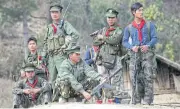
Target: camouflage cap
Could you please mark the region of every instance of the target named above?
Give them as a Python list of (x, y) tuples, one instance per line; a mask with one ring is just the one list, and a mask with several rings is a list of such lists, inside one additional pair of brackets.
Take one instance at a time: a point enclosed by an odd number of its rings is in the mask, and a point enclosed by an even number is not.
[(76, 53), (80, 54), (80, 46), (74, 46), (70, 48), (65, 50), (67, 54)]
[(26, 64), (24, 68), (24, 71), (27, 72), (35, 71), (35, 66), (32, 64)]
[(118, 13), (115, 9), (111, 8), (107, 9), (106, 13), (106, 17), (117, 17)]
[(50, 11), (60, 11), (61, 12), (63, 8), (61, 5), (57, 4), (54, 4), (50, 6)]

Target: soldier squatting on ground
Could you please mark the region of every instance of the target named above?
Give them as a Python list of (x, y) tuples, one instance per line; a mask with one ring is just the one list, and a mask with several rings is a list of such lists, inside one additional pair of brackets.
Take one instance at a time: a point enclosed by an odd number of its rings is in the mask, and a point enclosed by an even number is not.
[[(105, 89), (105, 97), (113, 102), (114, 98), (120, 98), (121, 94), (124, 90), (123, 81), (122, 70), (122, 64), (121, 62), (124, 57), (122, 55), (122, 45), (129, 50), (130, 64), (129, 66), (130, 70), (130, 75), (132, 82), (132, 104), (136, 104), (141, 103), (150, 105), (153, 101), (153, 78), (152, 80), (154, 65), (155, 64), (154, 57), (154, 48), (157, 41), (156, 30), (155, 25), (151, 22), (145, 21), (142, 16), (143, 12), (143, 7), (141, 3), (136, 3), (131, 6), (131, 11), (134, 17), (134, 21), (124, 29), (124, 36), (122, 36), (123, 32), (121, 27), (117, 24), (118, 20), (118, 13), (115, 9), (111, 8), (107, 9), (106, 14), (107, 26), (96, 32), (92, 34), (93, 38), (93, 43), (98, 49), (93, 48), (95, 51), (93, 55), (85, 53), (92, 56), (86, 57), (85, 63), (80, 57), (80, 47), (76, 45), (79, 37), (79, 33), (75, 30), (69, 22), (65, 21), (61, 17), (62, 6), (58, 5), (51, 5), (50, 10), (51, 17), (53, 21), (52, 24), (48, 25), (46, 33), (44, 40), (44, 44), (42, 56), (42, 62), (38, 60), (39, 55), (37, 51), (37, 41), (34, 37), (29, 38), (28, 43), (28, 47), (30, 51), (29, 55), (25, 58), (22, 69), (25, 73), (22, 73), (23, 79), (19, 81), (13, 90), (13, 104), (14, 108), (25, 107), (29, 107), (34, 105), (43, 104), (47, 104), (52, 101), (50, 100), (55, 101), (59, 100), (60, 103), (64, 103), (70, 101), (71, 98), (75, 98), (77, 101), (81, 101), (84, 97), (87, 101), (92, 97), (91, 93), (92, 89), (104, 80), (103, 77), (107, 77), (112, 76), (113, 72), (117, 71), (115, 75), (107, 80), (107, 83), (111, 85), (111, 89)], [(45, 63), (43, 64), (48, 65), (48, 69), (50, 73), (49, 80), (48, 82), (44, 79), (35, 75), (36, 71), (39, 67), (37, 66), (41, 63)], [(102, 99), (100, 94), (102, 94), (102, 89), (96, 96), (97, 103)], [(90, 65), (97, 65), (97, 73)], [(53, 98), (51, 92), (53, 88)]]

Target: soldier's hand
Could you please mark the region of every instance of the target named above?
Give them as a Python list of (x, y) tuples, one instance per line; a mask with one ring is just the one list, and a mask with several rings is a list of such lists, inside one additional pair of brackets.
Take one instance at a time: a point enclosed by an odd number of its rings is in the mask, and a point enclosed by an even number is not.
[(85, 99), (88, 100), (92, 97), (91, 96), (88, 92), (85, 91), (82, 93)]
[(148, 50), (148, 46), (146, 45), (142, 45), (144, 46), (140, 46), (141, 50), (141, 52), (146, 53)]
[(132, 48), (132, 52), (133, 50), (136, 54), (138, 52), (139, 46), (135, 46)]
[(31, 93), (36, 94), (37, 93), (42, 89), (38, 88), (33, 88), (35, 89), (32, 89)]
[(30, 94), (31, 93), (31, 89), (23, 89), (23, 93), (28, 94)]

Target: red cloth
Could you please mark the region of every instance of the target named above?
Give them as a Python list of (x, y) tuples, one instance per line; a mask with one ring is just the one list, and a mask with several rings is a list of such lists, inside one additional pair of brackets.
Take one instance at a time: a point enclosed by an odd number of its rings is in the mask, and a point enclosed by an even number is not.
[(57, 28), (53, 23), (52, 25), (54, 34), (57, 32)]
[(38, 55), (38, 60), (42, 60), (42, 56)]
[(94, 52), (98, 52), (99, 50), (99, 46), (93, 46), (93, 48)]
[[(28, 80), (26, 82), (30, 87), (35, 88), (35, 87), (38, 82), (37, 76), (33, 83), (32, 85)], [(34, 100), (35, 102), (36, 96), (36, 94), (31, 94), (33, 102)]]
[(106, 31), (105, 36), (108, 37), (109, 37), (109, 34), (110, 32), (115, 30), (115, 28), (108, 28)]
[(102, 104), (102, 100), (96, 100), (96, 104)]
[(138, 29), (138, 38), (141, 43), (142, 41), (142, 31), (141, 31), (145, 23), (145, 21), (146, 20), (142, 19), (140, 24), (139, 25), (134, 21), (132, 22), (132, 26)]

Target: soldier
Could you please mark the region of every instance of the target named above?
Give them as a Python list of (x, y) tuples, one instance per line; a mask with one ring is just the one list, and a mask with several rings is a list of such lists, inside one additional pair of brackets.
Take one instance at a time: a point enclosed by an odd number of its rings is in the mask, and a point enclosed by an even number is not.
[(26, 78), (25, 77), (22, 81), (21, 79), (14, 88), (13, 91), (13, 104), (14, 108), (19, 108), (21, 107), (26, 108), (30, 107), (34, 105), (43, 104), (48, 104), (49, 101), (50, 103), (50, 97), (51, 99), (50, 92), (50, 86), (48, 82), (44, 79), (37, 76), (35, 76), (35, 66), (32, 64), (27, 64), (24, 69)]
[(87, 51), (85, 53), (84, 59), (87, 64), (92, 67), (97, 71), (96, 61), (98, 52), (99, 52), (99, 46), (96, 46), (94, 43), (93, 46), (91, 48), (87, 49)]
[(56, 87), (59, 89), (61, 96), (59, 99), (60, 104), (61, 103), (68, 102), (69, 99), (73, 97), (78, 98), (79, 98), (82, 94), (84, 98), (88, 100), (92, 97), (91, 96), (89, 92), (86, 91), (89, 90), (90, 90), (98, 84), (100, 80), (102, 80), (101, 75), (96, 72), (80, 58), (80, 48), (79, 46), (75, 46), (70, 49), (66, 50), (67, 53), (69, 57), (67, 58), (69, 59), (64, 60), (60, 68), (60, 74), (59, 72), (56, 81)]
[(78, 37), (79, 39), (79, 34), (74, 28), (68, 21), (64, 21), (64, 19), (61, 19), (61, 14), (63, 7), (59, 5), (52, 5), (50, 8), (50, 12), (52, 20), (53, 21), (52, 24), (48, 25), (45, 38), (44, 41), (44, 47), (43, 51), (44, 51), (43, 55), (43, 59), (48, 58), (48, 69), (50, 74), (49, 81), (52, 85), (53, 88), (53, 82), (54, 82), (57, 76), (58, 72), (60, 73), (60, 69), (59, 69), (62, 62), (62, 61), (66, 59), (66, 56), (64, 52), (64, 49), (69, 48), (77, 43)]
[[(99, 70), (101, 66), (101, 68), (104, 76), (108, 76), (112, 74), (115, 70), (122, 68), (121, 61), (121, 57), (118, 56), (120, 51), (121, 46), (122, 34), (122, 30), (120, 26), (118, 25), (117, 21), (118, 21), (117, 17), (118, 13), (115, 9), (111, 8), (108, 8), (106, 12), (107, 22), (108, 26), (99, 31), (97, 36), (95, 37), (94, 38), (94, 44), (95, 42), (97, 46), (98, 44), (100, 48), (99, 54), (97, 60), (98, 65), (99, 63)], [(116, 77), (114, 77), (109, 80), (109, 82), (114, 88), (114, 90), (109, 93), (105, 94), (108, 96), (106, 96), (109, 100), (113, 99), (114, 96), (118, 97), (121, 92), (122, 89), (123, 91), (123, 86), (122, 71), (121, 71), (114, 76)]]
[(28, 54), (23, 61), (22, 67), (20, 72), (21, 74), (21, 78), (24, 78), (25, 76), (25, 72), (23, 68), (24, 68), (26, 64), (32, 64), (36, 67), (35, 70), (36, 75), (37, 75), (45, 79), (47, 79), (48, 73), (46, 66), (42, 64), (42, 57), (38, 51), (37, 48), (37, 39), (34, 37), (30, 37), (27, 42), (28, 46)]
[[(151, 104), (153, 101), (153, 78), (152, 80), (153, 74), (153, 67), (154, 61), (153, 63), (154, 57), (155, 55), (153, 51), (156, 43), (157, 43), (156, 27), (155, 26), (152, 22), (146, 22), (143, 18), (143, 6), (141, 3), (137, 2), (138, 3), (134, 3), (131, 7), (131, 11), (134, 17), (134, 19), (132, 23), (125, 28), (123, 40), (123, 46), (129, 49), (130, 61), (130, 66), (129, 64), (130, 71), (130, 75), (132, 82), (132, 86), (133, 91), (132, 96), (132, 104), (137, 104), (141, 103), (146, 104)], [(143, 100), (143, 102), (140, 101)]]

